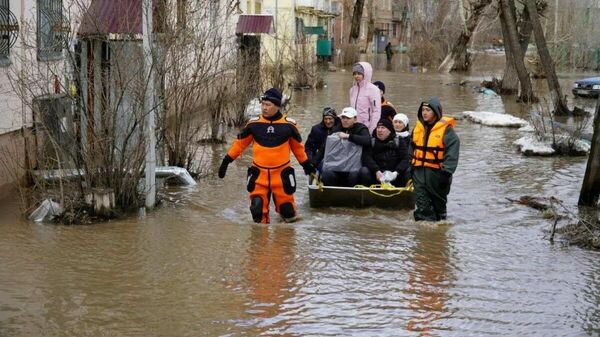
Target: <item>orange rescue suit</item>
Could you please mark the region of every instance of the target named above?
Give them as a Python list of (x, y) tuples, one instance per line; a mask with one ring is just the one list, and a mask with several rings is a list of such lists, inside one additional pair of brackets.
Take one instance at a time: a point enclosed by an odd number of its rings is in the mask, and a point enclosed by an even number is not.
[(412, 139), (413, 147), (412, 166), (417, 167), (422, 166), (435, 169), (441, 169), (444, 157), (445, 146), (444, 145), (443, 140), (447, 127), (455, 127), (455, 122), (454, 118), (447, 117), (443, 117), (434, 124), (429, 133), (427, 139), (425, 138), (426, 134), (425, 127), (421, 121), (418, 122), (413, 131)]
[(236, 159), (249, 145), (253, 143), (253, 165), (248, 169), (247, 184), (247, 189), (250, 194), (251, 205), (250, 209), (255, 222), (269, 223), (269, 203), (272, 196), (277, 211), (284, 219), (296, 217), (296, 207), (293, 195), (296, 189), (295, 173), (290, 162), (290, 150), (301, 164), (308, 160), (300, 134), (294, 121), (278, 111), (276, 114), (270, 117), (264, 117), (262, 114), (250, 120), (238, 136), (227, 153), (232, 159)]

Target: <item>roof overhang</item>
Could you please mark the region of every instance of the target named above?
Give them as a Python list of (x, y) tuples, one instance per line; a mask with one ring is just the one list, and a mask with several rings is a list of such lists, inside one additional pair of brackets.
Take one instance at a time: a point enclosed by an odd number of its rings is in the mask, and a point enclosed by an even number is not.
[(139, 39), (142, 35), (142, 5), (141, 0), (121, 0), (117, 1), (111, 0), (92, 0), (90, 5), (84, 15), (78, 31), (78, 36), (83, 37), (101, 37), (111, 39)]
[(304, 28), (304, 32), (307, 34), (312, 35), (324, 35), (325, 33), (323, 26), (305, 26)]
[(236, 28), (236, 35), (255, 34), (267, 34), (273, 32), (273, 16), (265, 14), (243, 14), (239, 16)]

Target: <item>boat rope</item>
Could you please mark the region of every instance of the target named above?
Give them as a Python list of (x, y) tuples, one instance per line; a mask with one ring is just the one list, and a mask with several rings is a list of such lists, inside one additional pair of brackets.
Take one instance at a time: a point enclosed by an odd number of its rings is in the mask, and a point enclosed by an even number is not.
[[(376, 184), (370, 185), (369, 187), (362, 185), (355, 185), (354, 188), (366, 188), (372, 193), (378, 196), (387, 198), (396, 196), (404, 192), (411, 192), (415, 189), (410, 179), (405, 187), (396, 187), (388, 183)], [(386, 191), (393, 191), (394, 193), (387, 193), (389, 192), (381, 193), (375, 190), (378, 189), (382, 189)]]

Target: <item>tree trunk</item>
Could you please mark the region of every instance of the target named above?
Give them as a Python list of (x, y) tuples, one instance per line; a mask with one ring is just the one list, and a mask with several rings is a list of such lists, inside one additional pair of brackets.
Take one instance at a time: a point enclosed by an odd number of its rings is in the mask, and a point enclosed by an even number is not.
[(356, 43), (359, 37), (360, 32), (360, 28), (363, 10), (365, 0), (356, 0), (354, 7), (349, 38), (349, 43), (354, 44)]
[[(517, 94), (519, 87), (519, 78), (514, 63), (513, 57), (510, 48), (505, 48), (506, 63), (504, 72), (501, 83), (500, 94)], [(529, 16), (529, 13), (525, 7), (521, 16), (521, 19), (518, 24), (518, 29), (520, 40), (520, 45), (524, 56), (529, 44), (532, 31), (532, 28)], [(501, 20), (502, 36), (507, 36), (508, 32), (505, 20)]]
[(581, 206), (596, 206), (600, 195), (600, 95), (597, 101), (594, 122), (594, 130), (591, 149), (588, 159), (588, 161), (578, 203)]
[(505, 46), (505, 50), (508, 46), (513, 57), (512, 58), (519, 80), (521, 89), (519, 98), (524, 102), (531, 102), (535, 100), (529, 75), (524, 63), (524, 53), (520, 47), (515, 14), (515, 5), (514, 0), (500, 0), (500, 7), (501, 13), (500, 18), (505, 24), (507, 34), (504, 38)]
[(368, 55), (372, 52), (376, 54), (377, 50), (376, 51), (377, 45), (372, 45), (370, 49), (369, 47), (374, 41), (375, 26), (374, 11), (373, 0), (368, 0), (368, 13), (367, 30), (367, 34), (365, 46), (365, 51)]
[(548, 49), (542, 26), (540, 22), (535, 0), (526, 0), (526, 7), (529, 12), (537, 48), (541, 63), (545, 73), (554, 106), (554, 115), (568, 115), (572, 113), (567, 106), (561, 90), (555, 70), (554, 63)]
[(450, 52), (438, 68), (438, 71), (443, 72), (460, 71), (464, 71), (468, 70), (470, 65), (469, 58), (467, 54), (467, 46), (480, 20), (482, 12), (491, 4), (492, 0), (479, 0), (474, 4), (472, 4), (472, 8), (465, 22), (463, 30), (454, 44)]

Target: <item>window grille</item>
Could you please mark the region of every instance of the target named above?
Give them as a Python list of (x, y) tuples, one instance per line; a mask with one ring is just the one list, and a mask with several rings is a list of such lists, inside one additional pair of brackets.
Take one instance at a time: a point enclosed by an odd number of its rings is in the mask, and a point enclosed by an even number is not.
[(18, 22), (15, 15), (10, 10), (10, 5), (9, 0), (0, 0), (0, 66), (5, 66), (10, 64), (10, 50), (16, 41), (19, 29)]
[(67, 34), (69, 30), (68, 24), (65, 24), (62, 0), (37, 0), (37, 36), (38, 60), (43, 61), (57, 60), (62, 58), (62, 51), (66, 43)]

